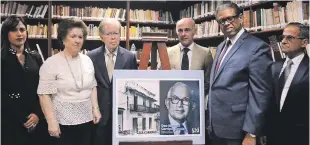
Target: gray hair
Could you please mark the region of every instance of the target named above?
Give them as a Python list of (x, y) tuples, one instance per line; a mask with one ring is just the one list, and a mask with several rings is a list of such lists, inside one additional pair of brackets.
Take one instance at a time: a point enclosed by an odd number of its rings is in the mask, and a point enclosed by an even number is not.
[(172, 93), (174, 90), (175, 89), (179, 87), (183, 87), (188, 89), (188, 94), (191, 94), (191, 92), (188, 86), (185, 84), (181, 82), (178, 82), (174, 84), (169, 90), (167, 96), (167, 98), (171, 98)]
[(300, 31), (299, 33), (299, 37), (306, 39), (309, 41), (309, 27), (298, 22), (290, 22), (290, 23), (285, 26), (285, 27), (292, 26), (298, 27)]
[(119, 33), (121, 30), (121, 24), (117, 19), (113, 18), (105, 18), (100, 22), (99, 29), (99, 33), (101, 36), (104, 32), (104, 25), (108, 23), (115, 23), (113, 24), (118, 25), (119, 29)]
[(235, 13), (238, 17), (241, 13), (242, 15), (242, 10), (240, 9), (238, 5), (232, 2), (225, 2), (221, 4), (217, 7), (215, 14), (216, 17), (218, 13), (218, 12), (229, 8), (233, 8), (235, 12)]

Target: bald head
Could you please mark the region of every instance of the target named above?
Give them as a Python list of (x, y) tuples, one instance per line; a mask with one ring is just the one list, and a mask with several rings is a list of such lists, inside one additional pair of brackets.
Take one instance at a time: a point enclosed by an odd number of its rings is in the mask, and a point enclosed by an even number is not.
[(181, 25), (187, 25), (193, 27), (191, 28), (195, 28), (195, 21), (191, 18), (183, 18), (177, 22), (176, 25), (177, 30), (178, 28), (178, 26)]
[(178, 37), (179, 40), (181, 44), (185, 47), (189, 47), (193, 42), (193, 38), (196, 32), (195, 27), (195, 21), (191, 18), (184, 18), (180, 20), (176, 23), (176, 30)]

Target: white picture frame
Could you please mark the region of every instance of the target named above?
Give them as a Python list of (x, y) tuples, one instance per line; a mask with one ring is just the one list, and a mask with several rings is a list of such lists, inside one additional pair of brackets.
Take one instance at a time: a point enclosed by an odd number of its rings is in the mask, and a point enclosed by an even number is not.
[[(189, 71), (180, 70), (114, 70), (113, 75), (113, 130), (113, 145), (119, 145), (120, 142), (132, 142), (167, 141), (185, 141), (192, 140), (194, 144), (205, 144), (205, 119), (204, 74), (202, 70), (187, 70)], [(179, 105), (180, 109), (174, 110), (168, 107), (172, 101), (168, 94), (171, 87), (176, 84), (186, 86), (189, 91), (190, 97), (180, 99), (176, 98), (173, 105)], [(174, 117), (177, 121), (179, 118), (184, 121), (183, 132), (179, 131), (173, 123)], [(181, 114), (187, 114), (182, 117), (176, 117)], [(168, 120), (170, 124), (165, 124)]]

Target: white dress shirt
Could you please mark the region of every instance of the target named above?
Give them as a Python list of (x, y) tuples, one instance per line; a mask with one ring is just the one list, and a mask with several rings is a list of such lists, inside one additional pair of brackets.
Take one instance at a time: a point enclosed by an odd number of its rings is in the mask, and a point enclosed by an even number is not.
[[(180, 130), (176, 129), (179, 127), (180, 123), (179, 123), (173, 119), (170, 115), (168, 115), (171, 127), (172, 128), (175, 135), (179, 135), (180, 134)], [(188, 130), (186, 125), (186, 121), (181, 124), (183, 125), (185, 130), (184, 129), (184, 134), (188, 134)]]
[[(189, 65), (189, 71), (191, 67), (192, 57), (192, 51), (194, 46), (194, 42), (192, 42), (192, 44), (188, 47), (187, 48), (189, 48), (189, 50), (187, 54), (188, 55)], [(185, 49), (186, 47), (185, 47), (180, 43), (179, 42), (181, 53), (181, 58), (180, 56), (181, 59), (180, 61), (181, 63), (182, 66), (182, 61), (184, 50), (183, 52), (184, 47)]]
[[(109, 55), (108, 57), (108, 55), (110, 52), (105, 45), (105, 51), (104, 56), (105, 54), (105, 59), (106, 67), (108, 68)], [(114, 53), (113, 59), (114, 65), (115, 67), (116, 58), (117, 56), (118, 46), (113, 53)]]
[[(302, 60), (304, 56), (304, 53), (301, 54), (297, 56), (292, 59), (293, 63), (291, 67), (291, 69), (288, 77), (283, 88), (280, 101), (280, 111), (281, 111), (287, 95), (289, 89), (292, 81), (298, 68), (298, 67)], [(283, 73), (286, 66), (287, 66), (287, 62), (289, 58), (286, 58), (286, 61), (284, 63), (279, 76), (279, 79), (282, 73)]]
[(221, 61), (220, 65), (222, 65), (222, 63), (225, 58), (229, 52), (236, 42), (238, 40), (245, 30), (242, 28), (235, 36), (230, 39), (228, 38), (226, 39), (231, 41), (231, 44), (228, 48), (226, 52)]

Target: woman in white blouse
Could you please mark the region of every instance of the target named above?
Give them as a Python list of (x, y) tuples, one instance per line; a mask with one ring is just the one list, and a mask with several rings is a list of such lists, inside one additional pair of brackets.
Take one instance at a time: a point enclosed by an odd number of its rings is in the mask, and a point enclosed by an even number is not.
[(91, 131), (92, 123), (98, 123), (101, 117), (98, 105), (96, 85), (97, 86), (94, 74), (94, 68), (92, 62), (88, 56), (80, 53), (83, 43), (87, 36), (87, 28), (84, 22), (78, 19), (66, 19), (59, 23), (58, 30), (58, 38), (64, 46), (64, 50), (52, 56), (46, 60), (40, 69), (40, 78), (37, 92), (40, 96), (40, 104), (48, 124), (48, 130), (51, 136), (56, 137), (56, 145), (88, 145), (91, 141)]

